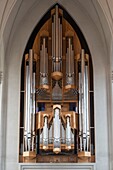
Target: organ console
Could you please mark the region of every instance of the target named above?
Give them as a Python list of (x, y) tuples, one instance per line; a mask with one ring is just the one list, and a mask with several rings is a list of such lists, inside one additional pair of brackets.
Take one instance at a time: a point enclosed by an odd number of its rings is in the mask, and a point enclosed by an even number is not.
[[(90, 87), (90, 66), (89, 55), (85, 53), (85, 49), (84, 51), (79, 44), (80, 53), (76, 55), (75, 31), (65, 19), (62, 11), (57, 4), (54, 9), (52, 9), (51, 13), (51, 17), (39, 32), (35, 44), (37, 43), (39, 47), (37, 51), (35, 45), (29, 50), (29, 54), (25, 54), (25, 74), (24, 79), (25, 83), (24, 106), (24, 133), (23, 142), (24, 146), (23, 151), (23, 156), (36, 156), (36, 154), (41, 155), (46, 155), (75, 154), (79, 157), (91, 157), (91, 143), (90, 120), (90, 95), (89, 91)], [(45, 35), (45, 28), (48, 33)]]

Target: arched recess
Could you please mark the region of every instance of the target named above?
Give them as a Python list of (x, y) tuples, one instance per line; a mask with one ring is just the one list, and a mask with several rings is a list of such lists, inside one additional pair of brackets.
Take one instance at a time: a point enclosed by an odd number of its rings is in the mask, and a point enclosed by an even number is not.
[[(4, 87), (3, 92), (5, 101), (7, 101), (7, 110), (3, 100), (3, 110), (6, 117), (3, 119), (5, 124), (7, 121), (7, 126), (5, 131), (6, 139), (7, 139), (6, 144), (4, 138), (2, 140), (3, 148), (6, 148), (6, 153), (3, 159), (6, 169), (18, 169), (18, 162), (17, 164), (18, 156), (18, 143), (19, 111), (19, 106), (20, 96), (19, 92), (20, 86), (20, 72), (22, 57), (28, 38), (33, 29), (36, 24), (47, 10), (50, 6), (54, 4), (54, 1), (41, 1), (40, 3), (35, 5), (30, 12), (26, 14), (22, 19), (20, 16), (20, 21), (13, 25), (14, 30), (12, 30), (9, 41), (8, 40), (7, 48), (5, 56), (6, 61), (5, 62), (6, 70), (5, 68), (4, 83)], [(107, 102), (106, 95), (107, 91), (106, 84), (106, 72), (105, 68), (106, 62), (105, 58), (108, 57), (107, 54), (106, 49), (103, 50), (103, 41), (95, 25), (91, 19), (87, 14), (87, 12), (83, 9), (79, 3), (75, 2), (70, 3), (69, 1), (59, 1), (64, 7), (77, 22), (83, 33), (88, 43), (91, 53), (93, 57), (94, 75), (94, 81), (95, 103), (95, 112), (96, 142), (97, 146), (96, 147), (96, 169), (109, 169), (109, 160), (108, 153), (109, 155), (108, 146), (108, 140), (107, 111)], [(7, 26), (8, 22), (7, 21), (6, 28), (4, 31), (4, 36), (8, 35), (7, 34)], [(10, 144), (13, 138), (12, 147)], [(9, 18), (9, 22), (10, 20), (12, 18)], [(7, 89), (7, 94), (5, 93)], [(102, 86), (103, 84), (103, 88), (101, 88)], [(10, 123), (12, 120), (12, 124)], [(90, 25), (90, 30), (89, 28)], [(102, 120), (103, 117), (103, 122)]]
[[(89, 162), (94, 162), (94, 115), (93, 72), (91, 56), (87, 43), (81, 31), (77, 25), (64, 8), (59, 5), (60, 4), (55, 4), (43, 17), (37, 25), (33, 31), (26, 46), (23, 58), (21, 74), (21, 107), (20, 111), (21, 115), (20, 122), (20, 152), (21, 162), (23, 157), (28, 157), (24, 155), (31, 153), (37, 155), (36, 162), (43, 161), (55, 162), (57, 158), (59, 162), (64, 161), (64, 157), (66, 162), (70, 162), (70, 153), (73, 157), (73, 161), (79, 162), (81, 158), (83, 162), (88, 161), (87, 156), (85, 161), (82, 155), (91, 154)], [(71, 133), (68, 128), (68, 132), (72, 138), (71, 142), (70, 149), (66, 149), (66, 137), (64, 137), (66, 133), (66, 123), (62, 121), (60, 125), (62, 129), (60, 133), (64, 133), (60, 135), (60, 141), (59, 139), (61, 150), (59, 155), (55, 156), (55, 154), (52, 150), (54, 137), (53, 136), (53, 128), (54, 124), (53, 121), (54, 119), (52, 113), (51, 107), (57, 104), (62, 105), (61, 112), (61, 116), (64, 120), (67, 113), (71, 115), (73, 110), (73, 114), (76, 114), (77, 121), (76, 130), (76, 135), (72, 124), (74, 117), (72, 116), (70, 121), (71, 127)], [(42, 117), (47, 113), (49, 122), (47, 126), (49, 127), (45, 135), (49, 134), (52, 138), (50, 141), (50, 137), (47, 137), (48, 144), (46, 149), (41, 149), (46, 146), (44, 146), (44, 127), (37, 118), (40, 113)], [(58, 48), (59, 62), (59, 67), (57, 71), (63, 75), (57, 81), (56, 77), (51, 77), (51, 74), (55, 73), (57, 77), (58, 76), (53, 67), (57, 67), (57, 60), (54, 64), (54, 57), (56, 57), (55, 53), (58, 49), (53, 46), (55, 40), (55, 47), (58, 41), (58, 45), (61, 44)], [(30, 85), (34, 89), (31, 93), (34, 97), (30, 99), (32, 104), (29, 105), (25, 102), (29, 100), (27, 93), (29, 94), (28, 86)], [(33, 69), (35, 78), (34, 82), (31, 75), (32, 82), (32, 83), (28, 85), (29, 74), (32, 74)], [(30, 56), (33, 51), (32, 60), (34, 69), (30, 68)], [(60, 95), (59, 98), (61, 99), (56, 98), (59, 96), (51, 97), (55, 95), (55, 88)], [(58, 36), (60, 40), (56, 41), (55, 34), (58, 29)], [(54, 155), (54, 159), (51, 160), (51, 156), (47, 158), (47, 154)], [(41, 102), (44, 106), (43, 111), (40, 110)], [(35, 140), (39, 140), (39, 144), (38, 149)], [(40, 63), (45, 61), (47, 66), (43, 67), (44, 63), (42, 64)], [(71, 72), (71, 76), (68, 75), (68, 68), (68, 64), (69, 66), (69, 72)], [(43, 41), (46, 41), (46, 47), (44, 47)], [(70, 62), (73, 61), (70, 65), (65, 62), (69, 61)], [(29, 107), (33, 112), (28, 113)], [(60, 154), (61, 154), (64, 154), (62, 161)], [(72, 48), (70, 52), (65, 52)], [(35, 82), (35, 88), (32, 86)], [(80, 90), (85, 89), (83, 93)], [(38, 134), (36, 136), (37, 130), (39, 130)], [(85, 140), (85, 143), (81, 141), (79, 140)], [(75, 159), (81, 157), (78, 161)], [(54, 23), (58, 22), (58, 25), (54, 24)], [(85, 79), (82, 83), (81, 79)], [(71, 52), (75, 54), (70, 55)], [(44, 54), (46, 57), (42, 58)], [(73, 71), (70, 70), (70, 66), (71, 67)], [(28, 69), (29, 73), (25, 71)], [(31, 128), (29, 130), (28, 124)], [(46, 74), (45, 78), (42, 77)], [(34, 114), (34, 118), (32, 119), (33, 114)], [(66, 94), (69, 97), (65, 97)], [(51, 132), (49, 131), (51, 126)], [(85, 72), (87, 69), (88, 73)], [(58, 16), (58, 18), (53, 18)], [(70, 40), (72, 44), (69, 43)], [(70, 44), (68, 48), (68, 43)], [(84, 60), (82, 64), (82, 59)], [(49, 120), (51, 118), (51, 123)], [(44, 153), (46, 155), (43, 157)], [(27, 142), (30, 140), (30, 143)], [(40, 53), (44, 53), (43, 55)], [(70, 56), (72, 59), (70, 60)], [(76, 95), (74, 94), (76, 91)], [(65, 153), (67, 156), (65, 157)], [(29, 50), (31, 49), (34, 51)]]

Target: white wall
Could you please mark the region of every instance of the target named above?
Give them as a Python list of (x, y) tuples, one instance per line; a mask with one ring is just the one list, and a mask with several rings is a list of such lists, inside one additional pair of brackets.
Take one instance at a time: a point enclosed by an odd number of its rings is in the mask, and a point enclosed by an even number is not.
[[(52, 0), (23, 0), (25, 1), (19, 0), (7, 0), (7, 4), (4, 13), (2, 9), (1, 10), (3, 14), (3, 19), (1, 23), (1, 36), (0, 43), (2, 43), (2, 49), (0, 52), (0, 58), (3, 62), (0, 68), (3, 72), (4, 80), (2, 83), (3, 87), (2, 92), (3, 92), (2, 101), (2, 108), (0, 114), (0, 118), (1, 122), (0, 127), (0, 158), (1, 162), (0, 167), (1, 170), (18, 170), (19, 164), (18, 165), (19, 139), (19, 123), (20, 101), (20, 80), (21, 63), (24, 50), (30, 34), (35, 26), (41, 18), (46, 12), (56, 1)], [(96, 137), (96, 161), (95, 165), (97, 170), (106, 170), (113, 169), (112, 164), (110, 164), (110, 160), (112, 160), (112, 156), (109, 159), (109, 155), (112, 155), (111, 148), (112, 148), (112, 144), (111, 140), (113, 136), (112, 132), (108, 127), (112, 128), (112, 106), (110, 102), (111, 98), (110, 96), (111, 92), (111, 70), (112, 46), (112, 40), (111, 19), (109, 15), (108, 7), (105, 6), (105, 0), (101, 4), (96, 0), (87, 0), (87, 3), (82, 3), (85, 1), (81, 0), (76, 1), (70, 0), (60, 0), (56, 2), (59, 2), (65, 8), (77, 23), (84, 35), (91, 51), (94, 71), (94, 102)], [(0, 8), (5, 7), (4, 3)], [(1, 2), (3, 3), (4, 0), (1, 0)], [(106, 17), (109, 16), (109, 19)]]

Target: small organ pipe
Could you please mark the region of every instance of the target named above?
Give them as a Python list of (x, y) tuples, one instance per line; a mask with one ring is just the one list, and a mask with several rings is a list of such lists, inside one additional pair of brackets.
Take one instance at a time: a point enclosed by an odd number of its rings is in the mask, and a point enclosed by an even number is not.
[(61, 34), (60, 38), (61, 36), (60, 41), (61, 41), (60, 44), (60, 56), (62, 60), (62, 24), (60, 24), (60, 36)]
[(69, 49), (67, 47), (66, 59), (66, 75), (68, 75), (69, 66), (68, 59), (69, 53)]
[(49, 143), (52, 143), (53, 141), (53, 136), (52, 132), (53, 132), (52, 126), (51, 124), (49, 131)]
[(62, 142), (64, 145), (66, 136), (65, 134), (65, 131), (63, 125), (61, 125), (61, 129), (62, 133), (61, 131), (62, 137)]
[(68, 73), (70, 77), (71, 74), (71, 64), (70, 60), (71, 54), (71, 44), (70, 40), (71, 42), (70, 38), (68, 39), (69, 43), (69, 53), (68, 60), (69, 68)]
[(54, 23), (53, 21), (54, 25), (54, 29), (53, 36), (54, 34), (53, 38), (54, 38), (53, 44), (54, 48), (53, 47), (54, 51), (54, 55), (53, 56), (55, 61), (56, 57), (55, 52), (56, 51), (55, 48), (56, 44), (55, 43), (56, 38), (55, 35), (55, 30), (56, 26), (55, 28), (56, 23), (55, 19), (55, 15), (53, 16), (54, 18)]
[(66, 147), (68, 150), (71, 149), (71, 130), (70, 121), (70, 117), (68, 115), (66, 118), (67, 123), (66, 128)]
[(44, 65), (43, 69), (44, 68), (43, 72), (46, 73), (46, 67), (45, 69), (46, 63), (45, 59), (46, 61), (45, 55), (45, 38), (43, 38), (43, 67)]
[(48, 120), (47, 116), (44, 116), (44, 121), (43, 134), (43, 148), (45, 151), (48, 147)]
[(71, 65), (71, 73), (73, 76), (74, 72), (74, 52), (72, 48), (72, 43), (71, 45), (71, 57), (70, 61)]
[(47, 48), (45, 49), (46, 53), (46, 57), (45, 55), (46, 59), (46, 73), (48, 77), (48, 57)]
[[(54, 19), (52, 22), (52, 59), (54, 56), (54, 44), (53, 46), (54, 42)], [(52, 17), (52, 19), (53, 19), (53, 18)]]

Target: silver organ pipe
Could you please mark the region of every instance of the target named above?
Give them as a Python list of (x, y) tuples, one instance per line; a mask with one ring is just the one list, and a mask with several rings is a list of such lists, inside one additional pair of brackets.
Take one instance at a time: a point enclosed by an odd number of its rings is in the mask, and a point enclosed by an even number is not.
[[(60, 55), (61, 63), (61, 68), (60, 68), (62, 71), (62, 24), (60, 24), (60, 49), (59, 47), (60, 51)], [(62, 22), (61, 19), (60, 21)]]
[(48, 89), (48, 56), (47, 49), (46, 45), (47, 37), (41, 37), (42, 39), (42, 41), (40, 53), (40, 85), (42, 88), (45, 87), (43, 88), (47, 87)]
[[(28, 142), (28, 151), (30, 151), (31, 145), (31, 120), (32, 108), (32, 104), (31, 91), (31, 87), (30, 89), (31, 85), (30, 83), (32, 82), (30, 81), (31, 79), (30, 75), (31, 77), (30, 68), (31, 68), (29, 64), (28, 69), (28, 88), (27, 86), (28, 90), (28, 104), (27, 108), (28, 106), (28, 111), (27, 116), (28, 114), (27, 120), (28, 126), (27, 130)], [(29, 54), (29, 62), (30, 60), (31, 54), (30, 56)], [(30, 65), (30, 62), (29, 63)]]
[(53, 125), (50, 125), (49, 132), (49, 143), (51, 144), (53, 141)]
[[(53, 43), (52, 48), (52, 57), (54, 57), (54, 37), (53, 39), (54, 35), (54, 23), (52, 21), (52, 45)], [(53, 61), (52, 64), (52, 71), (54, 70), (53, 66), (54, 68), (53, 63)], [(53, 18), (52, 19), (53, 21)]]
[(72, 37), (67, 37), (68, 47), (67, 46), (66, 60), (66, 85), (74, 85), (74, 52), (72, 48), (72, 44), (73, 46), (72, 41)]
[[(53, 44), (52, 42), (53, 46), (53, 51), (54, 49), (53, 53), (53, 57), (54, 61), (56, 57), (55, 51), (56, 53), (55, 47), (56, 43), (55, 39), (56, 41), (56, 37), (55, 34), (56, 36), (55, 27), (56, 29), (55, 22), (55, 14), (53, 17), (54, 21), (53, 19)], [(54, 69), (55, 71), (55, 68)]]
[(32, 85), (32, 81), (33, 67), (33, 50), (31, 48), (29, 51), (29, 64), (30, 78), (30, 92), (32, 93), (33, 90)]
[(32, 86), (33, 90), (32, 93), (33, 91), (32, 96), (32, 151), (34, 151), (35, 147), (34, 149), (35, 139), (35, 72), (33, 72), (33, 79)]
[(25, 90), (26, 88), (25, 93), (25, 107), (24, 122), (24, 150), (27, 151), (28, 146), (27, 142), (28, 144), (28, 135), (27, 137), (28, 129), (28, 79), (29, 71), (29, 67), (27, 64), (26, 66), (25, 81)]
[(61, 151), (61, 141), (60, 137), (61, 139), (60, 134), (60, 123), (61, 125), (60, 114), (61, 106), (59, 105), (55, 105), (53, 106), (54, 114), (53, 122), (54, 128), (53, 138), (54, 142), (53, 140), (54, 147), (53, 145), (54, 149), (53, 147), (53, 152), (58, 153)]
[(46, 150), (48, 149), (48, 119), (47, 115), (44, 115), (44, 121), (43, 134), (43, 149)]
[(56, 62), (60, 61), (59, 60), (59, 52), (58, 54), (59, 48), (58, 44), (59, 42), (58, 43), (59, 35), (59, 31), (58, 26), (59, 28), (58, 15), (58, 6), (56, 6), (55, 13), (56, 11), (55, 16), (55, 20), (56, 18), (55, 22), (56, 26), (55, 24), (56, 32), (56, 49), (55, 47), (56, 51), (56, 57), (55, 55), (56, 59)]
[(81, 55), (81, 67), (82, 81), (82, 97), (83, 95), (82, 100), (82, 110), (83, 124), (83, 149), (85, 152), (86, 148), (86, 98), (85, 94), (86, 90), (85, 92), (85, 85), (86, 87), (85, 82), (85, 61), (84, 56), (85, 58), (84, 51), (85, 50), (82, 50)]
[[(61, 44), (61, 36), (60, 23), (60, 17), (58, 20), (58, 34), (59, 32), (58, 41), (58, 55), (60, 60), (61, 54), (60, 55), (61, 50), (60, 52)], [(60, 71), (60, 68), (59, 69)]]
[(69, 150), (71, 149), (71, 131), (70, 120), (70, 116), (67, 115), (66, 120), (66, 149)]
[(82, 91), (81, 86), (82, 88), (81, 83), (81, 73), (79, 73), (79, 131), (80, 145), (80, 151), (82, 151), (82, 133), (83, 129), (82, 118)]
[(61, 127), (62, 140), (63, 145), (65, 143), (66, 133), (65, 135), (65, 130), (62, 124)]
[[(89, 65), (88, 63), (85, 67), (86, 83), (85, 81), (86, 85), (86, 107), (87, 105), (86, 115), (87, 125), (86, 126), (87, 140), (87, 151), (90, 151), (90, 110), (89, 99), (90, 101), (89, 96), (89, 81), (88, 76), (89, 78), (89, 72), (88, 74), (89, 70), (89, 67), (88, 69)], [(87, 55), (86, 59), (88, 60), (87, 62), (87, 64), (89, 60), (89, 56), (87, 54), (86, 57)]]

